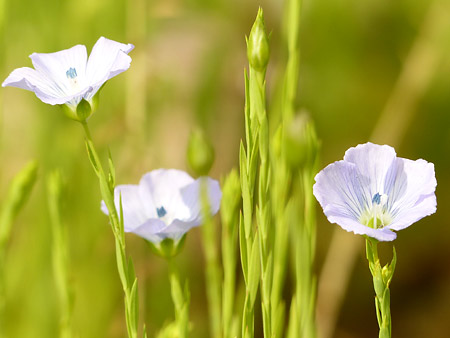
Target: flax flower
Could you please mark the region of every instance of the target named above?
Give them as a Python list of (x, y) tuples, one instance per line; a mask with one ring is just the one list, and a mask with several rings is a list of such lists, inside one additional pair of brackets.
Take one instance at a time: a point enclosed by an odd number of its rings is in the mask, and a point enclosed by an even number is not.
[[(88, 60), (86, 48), (84, 45), (77, 45), (71, 48), (53, 53), (34, 53), (30, 55), (34, 68), (24, 67), (16, 69), (7, 77), (2, 86), (11, 86), (33, 91), (39, 99), (45, 103), (53, 105), (67, 105), (71, 112), (75, 112), (79, 103), (84, 99), (92, 106), (95, 95), (107, 80), (123, 72), (129, 68), (132, 59), (127, 54), (135, 47), (131, 44), (123, 44), (115, 41), (100, 37), (94, 46)], [(75, 115), (70, 117), (77, 119)]]
[[(202, 223), (202, 215), (200, 195), (200, 188), (202, 180), (206, 180), (212, 216), (218, 212), (222, 195), (218, 181), (212, 179), (208, 177), (202, 177), (196, 180), (183, 171), (172, 169), (158, 169), (145, 174), (141, 179), (138, 185), (120, 185), (115, 188), (115, 204), (119, 211), (120, 195), (122, 202), (124, 225), (125, 232), (132, 232), (155, 244), (159, 244), (163, 240), (168, 238), (178, 242), (188, 230)], [(102, 212), (108, 214), (105, 204), (102, 202)]]
[(380, 241), (393, 241), (396, 237), (395, 231), (404, 229), (424, 217), (434, 213), (436, 209), (436, 202), (435, 189), (437, 184), (433, 164), (421, 159), (415, 161), (397, 157), (394, 149), (390, 146), (367, 143), (347, 150), (343, 160), (330, 164), (316, 175), (313, 192), (323, 209), (324, 213), (331, 223), (336, 223), (345, 230), (374, 238)]

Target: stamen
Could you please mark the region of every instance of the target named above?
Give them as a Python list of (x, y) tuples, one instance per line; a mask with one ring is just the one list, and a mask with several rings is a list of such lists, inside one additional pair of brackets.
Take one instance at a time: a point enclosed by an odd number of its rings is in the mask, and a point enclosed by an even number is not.
[(164, 217), (167, 213), (167, 212), (163, 206), (159, 207), (161, 208), (156, 208), (157, 214), (159, 218), (160, 218)]
[(379, 205), (381, 201), (381, 196), (378, 192), (373, 196), (372, 203), (375, 203)]
[(68, 68), (70, 69), (66, 71), (66, 77), (72, 79), (76, 78), (77, 77), (77, 73), (75, 68)]

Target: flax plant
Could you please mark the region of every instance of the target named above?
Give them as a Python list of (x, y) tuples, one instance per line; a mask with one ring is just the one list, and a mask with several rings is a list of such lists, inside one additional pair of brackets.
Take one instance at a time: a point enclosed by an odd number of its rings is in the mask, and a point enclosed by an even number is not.
[[(131, 259), (127, 259), (123, 220), (122, 207), (117, 211), (114, 201), (115, 171), (112, 159), (110, 154), (108, 161), (109, 167), (109, 173), (105, 172), (94, 146), (89, 128), (86, 119), (81, 122), (85, 133), (87, 153), (93, 169), (99, 180), (99, 185), (102, 198), (108, 210), (111, 227), (114, 235), (116, 251), (117, 266), (124, 293), (126, 324), (129, 338), (134, 338), (138, 336), (138, 316), (139, 312), (138, 297), (138, 286), (133, 264)], [(87, 101), (82, 100), (78, 107), (84, 102), (88, 105)], [(91, 109), (86, 105), (84, 109)]]
[[(254, 307), (259, 281), (261, 275), (262, 289), (261, 293), (264, 328), (265, 333), (270, 332), (270, 297), (269, 292), (270, 288), (271, 260), (267, 243), (268, 237), (268, 229), (269, 207), (267, 202), (268, 184), (268, 126), (266, 113), (265, 92), (265, 75), (269, 57), (268, 37), (266, 33), (262, 9), (259, 9), (256, 19), (247, 42), (247, 54), (249, 62), (249, 72), (245, 74), (245, 115), (246, 149), (241, 141), (240, 150), (240, 174), (243, 203), (243, 211), (240, 221), (240, 241), (241, 261), (246, 287), (242, 325), (242, 337), (254, 337)], [(258, 193), (257, 197), (258, 207), (255, 206), (256, 179), (258, 179)], [(256, 212), (257, 226), (252, 223), (254, 214)]]

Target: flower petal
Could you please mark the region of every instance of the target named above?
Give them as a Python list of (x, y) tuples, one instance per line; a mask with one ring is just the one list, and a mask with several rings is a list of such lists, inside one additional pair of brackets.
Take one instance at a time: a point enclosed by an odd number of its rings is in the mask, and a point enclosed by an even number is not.
[(367, 186), (367, 193), (370, 195), (366, 198), (371, 200), (376, 193), (384, 194), (385, 181), (387, 174), (396, 158), (396, 154), (394, 148), (386, 145), (376, 145), (378, 144), (368, 143), (353, 147), (347, 150), (344, 157), (344, 161), (354, 163), (357, 167), (361, 183)]
[[(147, 222), (148, 218), (148, 211), (154, 208), (150, 207), (152, 206), (144, 205), (142, 202), (140, 197), (139, 188), (137, 185), (120, 185), (115, 188), (114, 195), (114, 202), (118, 213), (120, 213), (120, 196), (122, 196), (122, 204), (124, 224), (124, 231), (129, 232), (133, 231), (142, 225)], [(109, 214), (104, 201), (102, 201), (102, 210), (105, 214)]]
[(90, 99), (100, 88), (106, 81), (126, 70), (130, 67), (131, 59), (127, 54), (135, 47), (131, 44), (124, 44), (102, 37), (101, 36), (94, 46), (88, 60), (86, 70), (86, 75), (88, 83), (92, 85), (93, 90), (86, 99)]
[[(87, 54), (86, 47), (82, 45), (77, 45), (73, 47), (65, 50), (52, 53), (34, 53), (30, 55), (34, 68), (41, 74), (47, 78), (49, 82), (53, 83), (54, 90), (58, 93), (58, 97), (72, 96), (86, 89), (87, 85), (85, 76), (87, 59)], [(72, 77), (67, 74), (72, 70), (73, 74)]]
[(59, 97), (60, 93), (57, 89), (52, 81), (49, 81), (49, 79), (33, 69), (28, 67), (23, 67), (14, 70), (7, 78), (2, 84), (2, 87), (10, 86), (28, 90), (34, 92), (39, 99), (46, 103), (53, 104), (59, 104), (60, 99)]
[(145, 174), (141, 179), (139, 184), (140, 190), (140, 195), (142, 200), (145, 204), (152, 203), (152, 208), (148, 210), (149, 217), (158, 218), (156, 208), (164, 207), (168, 215), (169, 223), (173, 220), (174, 216), (172, 215), (176, 215), (181, 219), (187, 219), (190, 214), (188, 207), (184, 203), (180, 193), (180, 189), (186, 186), (194, 181), (193, 178), (183, 171), (174, 169), (158, 169)]
[(351, 217), (354, 221), (358, 221), (362, 213), (368, 204), (368, 197), (361, 184), (357, 168), (355, 164), (343, 161), (339, 161), (329, 165), (317, 174), (315, 178), (316, 182), (313, 187), (313, 193), (316, 198), (322, 207), (326, 216), (329, 217), (326, 211), (329, 206), (339, 207), (341, 210), (345, 210), (346, 217)]
[(435, 176), (435, 172), (433, 164), (421, 159), (414, 161), (408, 159), (400, 158), (398, 160), (400, 169), (397, 180), (404, 183), (395, 187), (394, 193), (396, 197), (394, 204), (391, 207), (391, 212), (393, 215), (393, 221), (388, 227), (394, 230), (400, 230), (409, 226), (424, 217), (433, 214), (436, 210), (437, 203), (435, 193), (437, 182)]
[(325, 215), (326, 213), (328, 219), (331, 223), (335, 223), (345, 230), (349, 232), (354, 232), (355, 234), (366, 235), (370, 237), (374, 238), (380, 241), (391, 241), (396, 238), (396, 234), (386, 227), (385, 228), (375, 229), (369, 227), (361, 224), (352, 217), (348, 215), (346, 209), (335, 205), (328, 205), (324, 211)]
[(184, 221), (189, 221), (198, 220), (199, 225), (202, 221), (202, 216), (201, 209), (202, 211), (201, 194), (201, 187), (204, 182), (207, 185), (210, 208), (211, 215), (215, 215), (218, 211), (220, 207), (220, 203), (222, 195), (220, 187), (219, 182), (208, 177), (201, 177), (192, 183), (188, 185), (181, 189), (181, 193), (182, 199), (185, 205), (189, 208), (190, 212), (190, 216), (188, 219), (184, 219)]
[(161, 232), (166, 226), (166, 225), (163, 221), (159, 219), (152, 218), (147, 220), (144, 224), (142, 224), (138, 227), (132, 230), (128, 230), (127, 232), (131, 232), (136, 234), (141, 237), (142, 237), (151, 242), (157, 244), (167, 237), (169, 237), (165, 233)]

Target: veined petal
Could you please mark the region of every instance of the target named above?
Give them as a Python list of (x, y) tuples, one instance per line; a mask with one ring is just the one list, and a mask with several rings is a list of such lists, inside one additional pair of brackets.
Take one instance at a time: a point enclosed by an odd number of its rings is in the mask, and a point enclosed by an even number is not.
[(87, 59), (86, 47), (82, 45), (77, 45), (71, 48), (53, 53), (33, 53), (30, 57), (35, 69), (44, 76), (48, 78), (49, 82), (53, 83), (54, 89), (59, 95), (57, 96), (62, 97), (71, 96), (76, 94), (85, 89), (87, 85), (85, 76)]
[(349, 232), (354, 232), (355, 234), (366, 235), (370, 237), (374, 238), (380, 241), (391, 241), (396, 238), (396, 234), (392, 231), (386, 227), (385, 228), (375, 229), (371, 228), (360, 223), (347, 214), (345, 208), (340, 207), (332, 205), (328, 205), (324, 212), (331, 223), (335, 223), (345, 230)]
[(156, 244), (157, 244), (167, 237), (162, 231), (167, 226), (162, 220), (151, 218), (144, 223), (138, 227), (132, 230), (127, 230), (127, 232), (131, 232), (136, 234)]
[(190, 184), (181, 189), (181, 196), (184, 203), (190, 210), (190, 217), (184, 221), (190, 221), (198, 219), (201, 224), (202, 212), (201, 187), (204, 182), (207, 186), (208, 194), (208, 199), (210, 207), (210, 211), (211, 215), (215, 215), (218, 211), (220, 207), (220, 203), (222, 195), (220, 187), (219, 182), (208, 177), (201, 177)]
[[(139, 191), (139, 187), (136, 185), (120, 185), (115, 188), (114, 195), (114, 201), (116, 208), (117, 212), (120, 213), (120, 195), (122, 198), (122, 202), (124, 225), (124, 230), (127, 232), (133, 231), (137, 228), (144, 224), (149, 218), (147, 213), (151, 208), (151, 206), (145, 205), (141, 202)], [(102, 210), (105, 214), (109, 214), (106, 206), (102, 200)]]
[(365, 192), (360, 180), (359, 173), (355, 164), (343, 161), (339, 161), (329, 165), (316, 175), (315, 180), (316, 182), (313, 187), (313, 193), (316, 198), (322, 207), (327, 217), (328, 217), (326, 210), (331, 206), (338, 207), (342, 210), (345, 210), (347, 216), (353, 218), (356, 222), (369, 203)]
[(94, 46), (88, 60), (86, 70), (86, 75), (88, 83), (90, 83), (94, 89), (90, 95), (94, 95), (103, 84), (104, 82), (126, 70), (130, 67), (131, 59), (127, 54), (135, 47), (131, 44), (123, 44), (115, 41), (100, 37)]
[(10, 86), (19, 88), (24, 89), (35, 92), (38, 97), (46, 103), (51, 103), (49, 101), (53, 102), (54, 99), (59, 97), (59, 91), (55, 88), (54, 83), (44, 76), (33, 69), (28, 67), (23, 67), (13, 70), (11, 73), (2, 84), (2, 87)]
[(401, 164), (402, 171), (399, 175), (404, 183), (400, 187), (400, 191), (394, 190), (396, 197), (395, 201), (391, 207), (391, 212), (393, 216), (393, 222), (388, 227), (394, 230), (400, 230), (405, 228), (424, 217), (433, 214), (436, 210), (437, 203), (435, 193), (437, 182), (435, 176), (435, 172), (433, 164), (421, 159), (415, 161), (399, 158), (398, 160)]
[(344, 161), (354, 163), (358, 169), (360, 177), (361, 184), (367, 185), (368, 199), (377, 193), (384, 194), (385, 181), (387, 174), (396, 158), (396, 154), (394, 148), (386, 145), (376, 145), (378, 144), (368, 143), (353, 147), (347, 150), (344, 157)]
[(183, 171), (174, 169), (158, 169), (145, 174), (141, 179), (139, 185), (141, 198), (147, 205), (147, 201), (152, 202), (154, 207), (149, 212), (149, 216), (154, 218), (158, 217), (156, 208), (164, 207), (168, 215), (169, 223), (176, 214), (176, 218), (185, 219), (189, 218), (190, 214), (188, 207), (184, 204), (180, 193), (180, 189), (192, 183), (195, 180)]
[(60, 104), (70, 103), (70, 101), (79, 99), (78, 103), (85, 93), (92, 89), (87, 88), (73, 95), (65, 96), (61, 96), (61, 92), (51, 79), (48, 78), (34, 69), (26, 67), (22, 67), (14, 70), (2, 84), (3, 87), (10, 86), (28, 90), (34, 92), (39, 99), (45, 103), (53, 105)]

